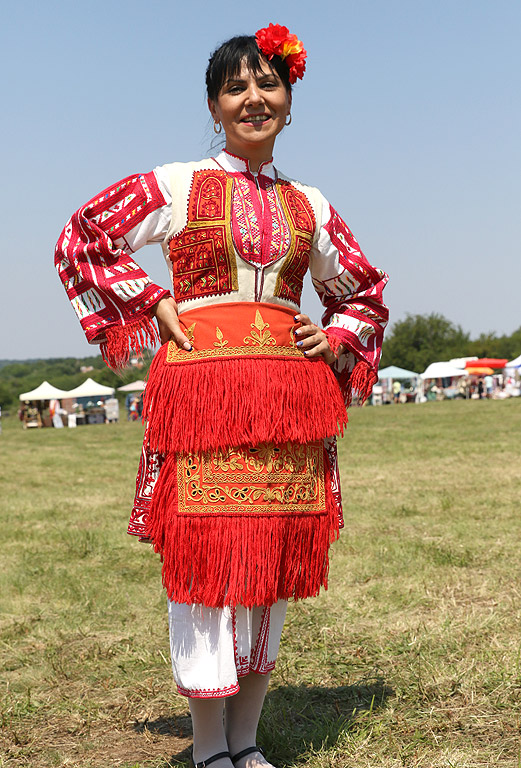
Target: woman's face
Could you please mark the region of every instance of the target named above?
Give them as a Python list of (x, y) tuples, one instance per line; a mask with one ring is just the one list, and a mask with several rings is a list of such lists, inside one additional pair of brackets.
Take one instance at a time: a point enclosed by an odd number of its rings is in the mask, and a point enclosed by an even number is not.
[(276, 137), (283, 128), (291, 108), (291, 97), (277, 73), (271, 70), (267, 62), (262, 62), (262, 70), (254, 74), (243, 61), (241, 70), (236, 76), (225, 81), (215, 102), (208, 99), (209, 108), (214, 120), (221, 123), (226, 135), (226, 149), (234, 154), (247, 158), (261, 156), (267, 160), (271, 158)]

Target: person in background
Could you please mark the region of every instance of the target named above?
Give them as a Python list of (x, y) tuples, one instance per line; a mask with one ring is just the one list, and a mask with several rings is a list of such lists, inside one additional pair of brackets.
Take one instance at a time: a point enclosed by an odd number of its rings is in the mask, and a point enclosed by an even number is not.
[(51, 419), (53, 428), (63, 428), (62, 413), (61, 405), (58, 399), (53, 398), (49, 402), (49, 412)]
[(138, 404), (138, 398), (134, 395), (133, 395), (130, 402), (129, 411), (129, 420), (133, 421), (137, 421), (139, 417)]
[(125, 405), (127, 412), (127, 421), (131, 421), (131, 404), (133, 400), (134, 396), (133, 393), (129, 393), (126, 395), (125, 400)]
[(36, 403), (32, 401), (28, 405), (25, 411), (24, 422), (24, 428), (41, 428), (43, 425), (43, 423), (40, 411)]
[(29, 403), (25, 400), (20, 406), (18, 410), (18, 417), (21, 422), (22, 422), (22, 425), (25, 429), (25, 422), (27, 410)]

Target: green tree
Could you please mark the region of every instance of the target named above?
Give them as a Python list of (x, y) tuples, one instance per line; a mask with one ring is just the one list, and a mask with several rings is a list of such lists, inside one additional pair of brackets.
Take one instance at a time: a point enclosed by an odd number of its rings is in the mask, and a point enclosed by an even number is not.
[(469, 354), (479, 357), (504, 358), (510, 360), (517, 357), (521, 352), (521, 327), (509, 336), (505, 335), (497, 337), (494, 333), (482, 334), (475, 340), (471, 342)]
[(442, 315), (435, 313), (428, 315), (407, 315), (405, 319), (397, 322), (393, 325), (384, 343), (381, 367), (396, 365), (417, 372), (422, 372), (432, 362), (449, 359), (469, 354), (470, 337), (461, 327), (454, 324)]
[(0, 381), (0, 407), (4, 409), (11, 407), (16, 403), (15, 396), (10, 386), (6, 383)]
[[(100, 355), (80, 359), (72, 358), (59, 358), (42, 360), (14, 361), (0, 361), (0, 405), (5, 411), (15, 412), (18, 407), (20, 393), (30, 391), (46, 380), (60, 389), (69, 390), (83, 383), (87, 377), (91, 377), (99, 383), (117, 388), (138, 378), (145, 378), (153, 356), (153, 351), (146, 349), (143, 354), (142, 364), (138, 368), (130, 367), (117, 374), (108, 368)], [(94, 370), (82, 372), (81, 368), (91, 366)], [(123, 400), (125, 395), (116, 393)]]

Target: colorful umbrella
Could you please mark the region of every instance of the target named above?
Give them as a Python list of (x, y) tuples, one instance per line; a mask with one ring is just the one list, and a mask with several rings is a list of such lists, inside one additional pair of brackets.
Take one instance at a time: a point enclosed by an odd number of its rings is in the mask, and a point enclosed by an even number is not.
[(482, 375), (491, 375), (495, 372), (491, 367), (481, 366), (474, 367), (474, 366), (466, 369), (467, 374)]
[(504, 368), (508, 361), (507, 359), (487, 358), (480, 358), (478, 359), (466, 361), (465, 366), (467, 368), (481, 368), (485, 367), (488, 368), (497, 369)]

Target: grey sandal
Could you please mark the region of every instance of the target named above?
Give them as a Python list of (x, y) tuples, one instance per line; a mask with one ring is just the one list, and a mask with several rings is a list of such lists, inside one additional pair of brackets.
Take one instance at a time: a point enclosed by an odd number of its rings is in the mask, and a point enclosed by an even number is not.
[(192, 765), (196, 768), (205, 768), (214, 762), (222, 758), (231, 758), (230, 753), (226, 751), (218, 753), (202, 761), (195, 763), (193, 756), (193, 749), (192, 751)]
[(231, 761), (235, 764), (237, 762), (243, 757), (253, 753), (258, 752), (263, 756), (265, 756), (263, 751), (260, 747), (256, 746), (251, 746), (253, 747), (248, 747), (231, 757)]

